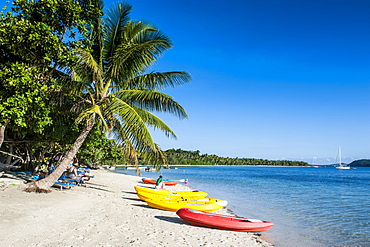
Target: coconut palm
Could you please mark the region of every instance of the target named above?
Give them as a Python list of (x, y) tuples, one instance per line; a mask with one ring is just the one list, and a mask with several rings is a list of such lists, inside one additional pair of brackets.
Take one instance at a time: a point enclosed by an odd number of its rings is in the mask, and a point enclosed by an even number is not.
[(187, 118), (185, 110), (170, 96), (159, 91), (167, 87), (182, 85), (190, 80), (189, 74), (185, 72), (157, 72), (145, 73), (162, 54), (172, 46), (170, 39), (152, 25), (141, 22), (130, 21), (129, 16), (132, 7), (124, 3), (120, 3), (113, 6), (107, 13), (107, 17), (96, 20), (96, 24), (89, 37), (92, 44), (91, 49), (79, 49), (75, 51), (79, 59), (78, 65), (71, 71), (72, 81), (68, 85), (71, 93), (78, 99), (71, 109), (79, 114), (75, 122), (85, 122), (83, 129), (71, 148), (60, 161), (55, 171), (48, 177), (35, 183), (28, 189), (32, 191), (45, 192), (60, 177), (79, 149), (95, 123), (105, 131), (113, 134), (116, 140), (123, 144), (129, 162), (138, 166), (138, 154), (158, 168), (166, 163), (165, 157), (158, 146), (153, 140), (150, 132), (149, 127), (163, 131), (166, 136), (176, 138), (175, 134), (161, 119), (154, 115), (154, 112), (170, 113), (180, 118)]

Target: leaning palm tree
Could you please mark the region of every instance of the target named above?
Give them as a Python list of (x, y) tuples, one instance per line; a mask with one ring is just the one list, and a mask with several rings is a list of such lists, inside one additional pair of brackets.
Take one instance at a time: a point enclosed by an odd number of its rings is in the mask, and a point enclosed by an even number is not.
[(153, 113), (158, 112), (163, 112), (172, 114), (180, 118), (187, 118), (186, 111), (170, 96), (160, 91), (169, 86), (173, 87), (184, 84), (190, 80), (189, 74), (185, 72), (159, 72), (145, 73), (159, 57), (163, 52), (172, 47), (170, 39), (152, 25), (141, 22), (130, 21), (129, 16), (132, 7), (124, 3), (115, 4), (108, 12), (105, 19), (101, 18), (97, 20), (94, 28), (91, 32), (89, 38), (92, 45), (90, 49), (76, 49), (76, 55), (79, 59), (78, 65), (70, 71), (72, 79), (68, 86), (70, 93), (76, 97), (72, 110), (78, 113), (77, 122), (85, 122), (84, 127), (79, 136), (64, 157), (58, 162), (57, 167), (51, 175), (44, 179), (36, 182), (29, 186), (28, 191), (49, 192), (50, 188), (64, 172), (92, 129), (96, 124), (105, 131), (114, 135), (115, 139), (123, 145), (128, 161), (132, 164), (138, 165), (138, 155), (156, 165), (157, 169), (161, 166), (166, 164), (166, 159), (159, 147), (153, 140), (150, 132), (149, 127), (163, 131), (166, 136), (176, 138), (175, 133), (159, 118)]

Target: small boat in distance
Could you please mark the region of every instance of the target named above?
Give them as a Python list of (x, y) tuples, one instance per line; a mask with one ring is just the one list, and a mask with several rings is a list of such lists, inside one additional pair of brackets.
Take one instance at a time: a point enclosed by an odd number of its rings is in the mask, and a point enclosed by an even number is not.
[(313, 157), (312, 160), (310, 167), (315, 168), (319, 168), (319, 166), (318, 165), (314, 165), (314, 161), (316, 158), (317, 157)]
[(338, 157), (337, 157), (339, 160), (338, 166), (334, 167), (337, 169), (350, 169), (350, 166), (344, 165), (342, 164), (341, 157), (341, 147), (339, 147), (338, 152)]

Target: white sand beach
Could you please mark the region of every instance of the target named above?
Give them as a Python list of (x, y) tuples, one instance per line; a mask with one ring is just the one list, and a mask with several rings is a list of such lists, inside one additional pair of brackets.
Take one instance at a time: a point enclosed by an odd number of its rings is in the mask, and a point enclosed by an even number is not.
[[(134, 185), (140, 184), (140, 177), (120, 174), (104, 170), (93, 170), (92, 173), (95, 177), (88, 181), (89, 187), (76, 186), (71, 189), (60, 190), (55, 188), (52, 193), (46, 194), (27, 193), (23, 191), (24, 185), (22, 181), (8, 178), (0, 178), (0, 205), (1, 211), (0, 216), (0, 240), (1, 246), (14, 247), (32, 246), (37, 247), (51, 246), (55, 247), (64, 246), (157, 246), (193, 246), (218, 246), (269, 247), (274, 246), (258, 238), (258, 234), (228, 231), (192, 226), (179, 218), (175, 212), (164, 211), (148, 207), (146, 203), (138, 198), (134, 189)], [(183, 190), (184, 186), (176, 184), (176, 190)], [(227, 213), (226, 209), (222, 209), (221, 213)]]

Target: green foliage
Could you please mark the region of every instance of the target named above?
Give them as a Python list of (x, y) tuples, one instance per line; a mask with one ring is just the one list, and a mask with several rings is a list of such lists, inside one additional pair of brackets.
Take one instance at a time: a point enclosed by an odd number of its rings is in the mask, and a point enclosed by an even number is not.
[[(165, 157), (159, 147), (152, 139), (148, 126), (161, 130), (166, 135), (176, 138), (174, 132), (153, 112), (166, 112), (180, 118), (188, 117), (185, 110), (170, 96), (159, 91), (169, 86), (173, 87), (184, 84), (191, 79), (187, 72), (160, 72), (144, 73), (164, 52), (172, 47), (172, 41), (159, 30), (147, 23), (130, 21), (129, 15), (132, 6), (120, 2), (107, 12), (107, 18), (102, 19), (102, 3), (98, 0), (57, 0), (15, 0), (12, 13), (8, 12), (0, 18), (0, 99), (3, 103), (0, 109), (0, 125), (11, 120), (7, 127), (6, 136), (12, 136), (12, 141), (7, 143), (5, 149), (11, 150), (16, 143), (20, 154), (33, 153), (28, 160), (42, 159), (45, 153), (64, 153), (67, 160), (60, 163), (61, 170), (77, 151), (81, 161), (90, 164), (100, 164), (104, 162), (124, 162), (137, 164), (139, 153), (142, 160), (159, 166), (167, 163)], [(111, 132), (122, 147), (116, 144), (105, 136), (105, 132)], [(95, 123), (99, 126), (88, 136)], [(127, 159), (123, 160), (122, 148)], [(88, 137), (84, 145), (80, 148), (87, 135)]]
[(269, 160), (249, 158), (237, 158), (221, 157), (214, 155), (203, 154), (201, 155), (199, 150), (195, 151), (187, 151), (179, 149), (170, 149), (165, 151), (169, 164), (174, 165), (236, 165), (263, 166), (308, 166), (308, 163), (300, 161), (276, 160)]
[(12, 3), (16, 6), (12, 8), (13, 11), (23, 18), (36, 21), (42, 23), (49, 27), (54, 34), (58, 35), (60, 40), (63, 39), (66, 34), (72, 39), (78, 34), (86, 35), (88, 31), (93, 25), (93, 20), (102, 15), (101, 2), (94, 0), (82, 0), (78, 1), (74, 0), (39, 0), (35, 1), (23, 0), (16, 0)]
[(117, 145), (113, 139), (108, 139), (106, 134), (102, 133), (98, 128), (94, 128), (94, 129), (89, 135), (80, 149), (78, 153), (79, 160), (81, 164), (95, 165), (93, 166), (100, 165), (109, 165), (124, 164), (125, 162), (124, 154), (121, 147)]
[(26, 127), (40, 134), (46, 125), (51, 124), (50, 110), (48, 106), (51, 95), (50, 94), (56, 87), (61, 77), (63, 68), (76, 63), (76, 58), (73, 53), (73, 48), (80, 47), (84, 44), (75, 38), (77, 33), (81, 37), (87, 33), (88, 27), (93, 25), (91, 19), (101, 15), (101, 9), (95, 5), (95, 1), (84, 1), (62, 0), (58, 1), (48, 0), (31, 1), (27, 0), (15, 0), (12, 8), (13, 12), (8, 12), (0, 18), (0, 99), (2, 103), (0, 107), (0, 125), (4, 124), (7, 120), (11, 120), (8, 128), (18, 129)]
[(38, 68), (27, 66), (26, 64), (19, 62), (9, 63), (0, 63), (0, 103), (0, 124), (4, 122), (7, 119), (12, 119), (13, 129), (21, 132), (20, 127), (29, 127), (33, 132), (40, 133), (42, 132), (45, 126), (51, 123), (51, 119), (49, 115), (50, 109), (47, 103), (50, 98), (50, 90), (53, 86), (45, 85), (43, 80), (39, 78), (40, 72)]
[[(6, 122), (5, 135), (1, 135), (0, 146), (4, 150), (23, 157), (26, 163), (38, 161), (47, 152), (63, 152), (77, 136), (81, 127), (74, 123), (76, 115), (72, 115), (66, 107), (71, 106), (69, 102), (63, 107), (59, 107), (62, 102), (58, 101), (57, 93), (62, 95), (61, 86), (66, 79), (70, 78), (68, 69), (78, 60), (72, 50), (86, 44), (83, 38), (87, 31), (94, 24), (91, 20), (101, 15), (101, 10), (96, 1), (84, 0), (79, 1), (67, 0), (56, 1), (52, 0), (17, 0), (13, 2), (12, 12), (1, 12), (0, 23), (0, 126), (5, 126)], [(2, 146), (4, 136), (6, 140)]]

